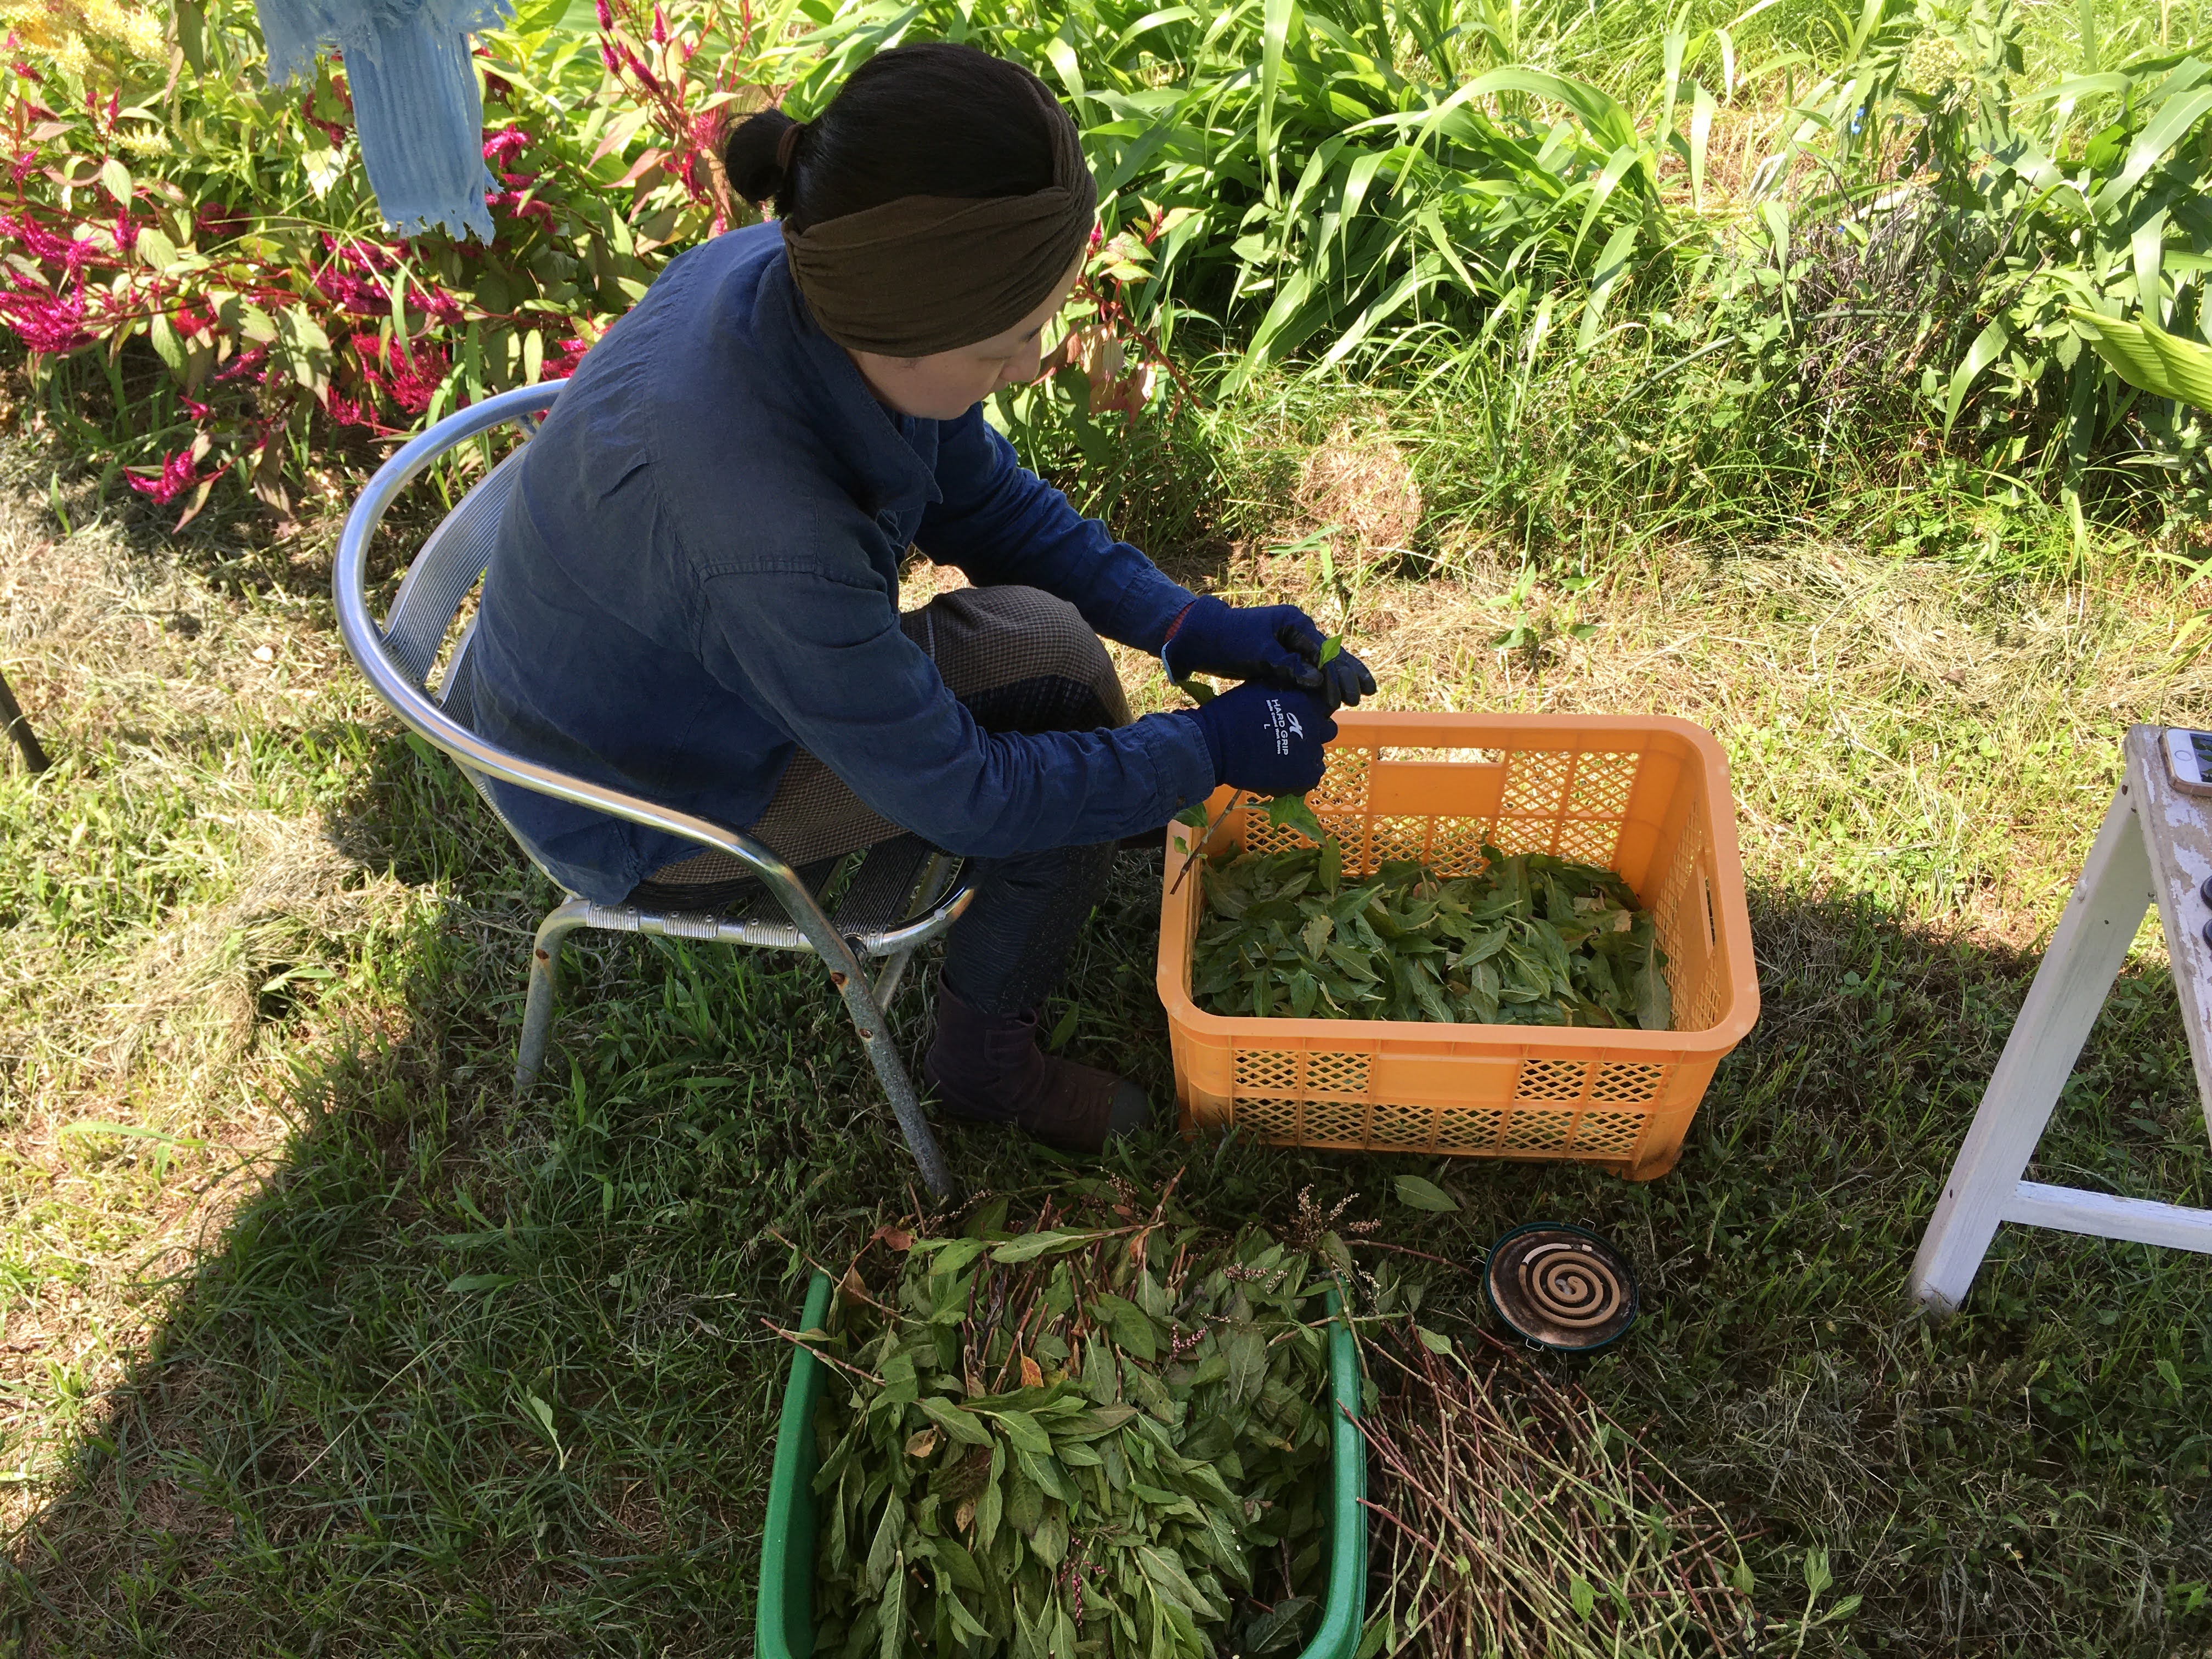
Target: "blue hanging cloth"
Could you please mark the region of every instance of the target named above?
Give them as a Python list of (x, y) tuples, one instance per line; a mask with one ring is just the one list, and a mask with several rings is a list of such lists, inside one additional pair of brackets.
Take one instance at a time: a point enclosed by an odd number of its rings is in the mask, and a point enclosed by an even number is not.
[(495, 185), (482, 153), (482, 100), (466, 37), (472, 31), (497, 27), (513, 14), (513, 0), (255, 0), (267, 47), (269, 83), (281, 85), (311, 71), (318, 50), (335, 48), (343, 53), (362, 157), (382, 217), (402, 236), (412, 236), (441, 224), (457, 240), (468, 232), (489, 243), (494, 229), (485, 198)]

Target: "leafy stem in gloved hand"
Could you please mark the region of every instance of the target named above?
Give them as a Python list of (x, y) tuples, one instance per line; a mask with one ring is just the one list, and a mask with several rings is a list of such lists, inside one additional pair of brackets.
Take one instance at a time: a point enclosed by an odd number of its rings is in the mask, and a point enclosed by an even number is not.
[(1376, 690), (1374, 678), (1356, 656), (1340, 647), (1330, 651), (1319, 628), (1302, 608), (1290, 604), (1236, 606), (1210, 594), (1196, 597), (1170, 624), (1159, 655), (1168, 678), (1187, 688), (1194, 675), (1200, 674), (1306, 691), (1321, 700), (1327, 712), (1357, 702)]
[[(1201, 708), (1220, 695), (1216, 687), (1193, 674), (1173, 680), (1172, 684)], [(1341, 635), (1331, 635), (1322, 640), (1316, 665), (1324, 667), (1341, 655), (1343, 649)]]
[[(1219, 814), (1210, 816), (1204, 804), (1194, 804), (1177, 814), (1175, 820), (1199, 831), (1168, 893), (1176, 892), (1221, 821), (1243, 800), (1260, 799), (1258, 787), (1236, 787)], [(1264, 807), (1272, 825), (1294, 829), (1317, 845), (1326, 839), (1326, 832), (1307, 802), (1304, 790), (1287, 790), (1277, 785)], [(1334, 662), (1356, 668), (1364, 678), (1366, 671), (1343, 652), (1340, 636), (1332, 635), (1318, 640), (1316, 653), (1316, 672), (1323, 672)], [(1174, 682), (1210, 717), (1230, 706), (1212, 707), (1222, 695), (1206, 683), (1188, 677)], [(1286, 720), (1279, 704), (1268, 703), (1273, 721), (1294, 733), (1303, 733), (1294, 714)], [(1247, 683), (1231, 695), (1231, 702), (1247, 697), (1260, 689)], [(1318, 764), (1304, 776), (1317, 782), (1323, 768)], [(1328, 735), (1334, 736), (1334, 721), (1328, 721)]]

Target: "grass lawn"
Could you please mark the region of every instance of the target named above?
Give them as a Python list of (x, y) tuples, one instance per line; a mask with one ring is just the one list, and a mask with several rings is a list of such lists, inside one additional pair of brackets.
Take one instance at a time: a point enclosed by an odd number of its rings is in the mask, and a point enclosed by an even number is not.
[[(552, 896), (451, 769), (396, 735), (344, 665), (319, 593), (328, 538), (274, 549), (195, 543), (183, 565), (98, 524), (66, 535), (28, 496), (0, 514), (0, 659), (58, 761), (0, 775), (0, 1653), (37, 1655), (747, 1654), (774, 1400), (799, 1291), (794, 1255), (772, 1233), (824, 1255), (911, 1200), (903, 1158), (841, 1010), (805, 961), (586, 937), (556, 1033), (559, 1081), (518, 1103), (508, 1087), (529, 930)], [(1470, 1265), (1509, 1224), (1555, 1216), (1620, 1241), (1638, 1260), (1648, 1310), (1615, 1353), (1558, 1364), (1724, 1510), (1745, 1539), (1776, 1653), (2202, 1654), (2212, 1640), (2212, 1279), (2203, 1259), (2007, 1230), (1966, 1311), (1941, 1328), (1905, 1310), (1903, 1278), (1961, 1136), (2116, 776), (2131, 720), (2212, 719), (2212, 675), (2166, 651), (2185, 607), (2126, 547), (2068, 580), (1811, 532), (1761, 546), (1613, 535), (1581, 590), (1518, 585), (1478, 534), (1404, 578), (1383, 558), (1348, 597), (1387, 707), (1657, 710), (1718, 733), (1734, 761), (1765, 1016), (1723, 1068), (1668, 1178), (1637, 1186), (1565, 1165), (1345, 1158), (1158, 1139), (1115, 1154), (1133, 1177), (1184, 1176), (1203, 1214), (1287, 1219), (1303, 1188), (1388, 1223), (1392, 1240)], [(2039, 1168), (2045, 1179), (2212, 1204), (2212, 1161), (2154, 927), (2101, 1021)], [(1124, 854), (1052, 1025), (1170, 1097), (1164, 1018), (1151, 992), (1158, 854)], [(1273, 546), (1321, 523), (1387, 520), (1411, 486), (1387, 446), (1305, 463), (1287, 437)], [(1268, 555), (1265, 536), (1177, 565), (1229, 593), (1302, 593), (1318, 580), (1310, 554)], [(1059, 1161), (998, 1135), (952, 1132), (958, 1171), (975, 1187), (1036, 1194)], [(1447, 1333), (1481, 1322), (1473, 1273), (1437, 1269), (1427, 1318)], [(1399, 1208), (1394, 1175), (1443, 1183), (1462, 1210), (1445, 1217)], [(893, 1022), (911, 1053), (926, 1036), (926, 977)], [(1141, 659), (1125, 665), (1139, 708), (1162, 705)], [(1808, 1591), (1808, 1550), (1826, 1551), (1834, 1583)]]

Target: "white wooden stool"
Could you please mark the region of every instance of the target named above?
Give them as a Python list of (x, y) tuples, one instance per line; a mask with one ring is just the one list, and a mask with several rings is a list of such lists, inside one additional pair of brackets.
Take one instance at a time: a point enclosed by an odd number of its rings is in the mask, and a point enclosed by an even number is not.
[(2164, 728), (2137, 725), (2125, 735), (2125, 773), (2031, 988), (1935, 1211), (1910, 1276), (1911, 1297), (1934, 1311), (1948, 1314), (1962, 1304), (2001, 1221), (2212, 1253), (2212, 1212), (2021, 1180), (2069, 1076), (2154, 898), (2158, 905), (2208, 1128), (2212, 1131), (2212, 1059), (2206, 1021), (2212, 1006), (2212, 947), (2203, 931), (2212, 915), (2202, 892), (2212, 872), (2212, 800), (2185, 795), (2173, 786), (2162, 750)]

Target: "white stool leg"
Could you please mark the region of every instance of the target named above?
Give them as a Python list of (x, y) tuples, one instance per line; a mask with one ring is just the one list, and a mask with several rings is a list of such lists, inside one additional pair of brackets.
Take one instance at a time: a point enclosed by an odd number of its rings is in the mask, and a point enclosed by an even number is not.
[(1962, 1304), (2070, 1072), (2153, 899), (2152, 872), (2134, 801), (2124, 786), (2112, 802), (2018, 1017), (1923, 1237), (1909, 1281), (1912, 1298), (1936, 1312), (1948, 1315)]

